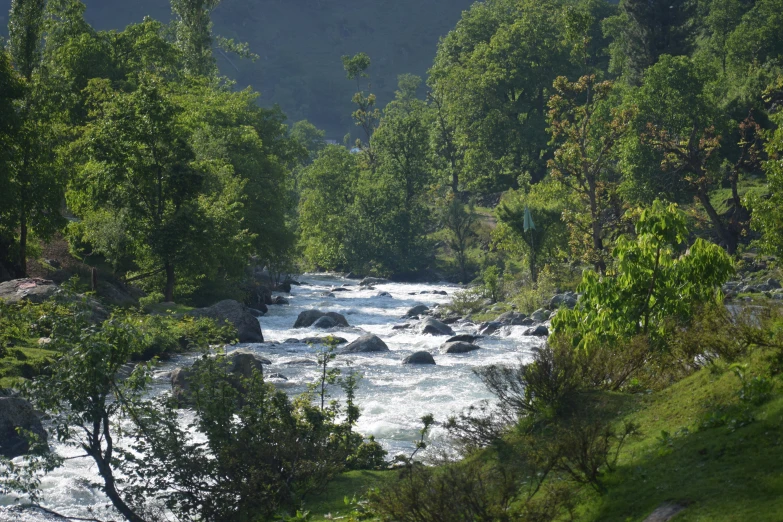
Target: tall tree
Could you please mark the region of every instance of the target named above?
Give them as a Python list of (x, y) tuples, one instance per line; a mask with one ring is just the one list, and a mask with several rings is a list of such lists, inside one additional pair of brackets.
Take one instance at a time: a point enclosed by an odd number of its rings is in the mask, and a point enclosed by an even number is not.
[(203, 238), (204, 218), (197, 201), (204, 176), (193, 167), (194, 153), (176, 120), (180, 108), (173, 104), (161, 79), (143, 75), (138, 80), (138, 87), (132, 92), (117, 91), (105, 80), (93, 80), (88, 87), (90, 96), (92, 121), (85, 127), (80, 143), (85, 159), (69, 193), (68, 204), (77, 214), (89, 216), (98, 212), (107, 213), (119, 220), (130, 241), (130, 246), (140, 270), (165, 274), (164, 296), (167, 301), (173, 301), (177, 267), (193, 256), (194, 249)]
[(608, 81), (597, 82), (594, 75), (581, 77), (577, 82), (569, 82), (565, 77), (559, 77), (554, 84), (555, 95), (549, 101), (549, 119), (552, 142), (556, 149), (549, 165), (553, 176), (571, 188), (583, 202), (586, 212), (575, 215), (570, 221), (575, 237), (584, 236), (589, 238), (585, 246), (577, 239), (575, 243), (576, 249), (582, 253), (584, 259), (594, 264), (598, 272), (605, 272), (607, 252), (606, 237), (607, 214), (612, 214), (612, 199), (618, 180), (613, 163), (616, 158), (618, 143), (629, 129), (632, 113), (629, 109), (613, 107), (611, 98), (613, 83)]
[(10, 204), (8, 219), (18, 231), (18, 275), (26, 275), (28, 243), (31, 231), (46, 238), (64, 223), (60, 213), (64, 185), (54, 152), (54, 129), (50, 120), (52, 115), (47, 104), (46, 82), (41, 76), (45, 2), (38, 0), (14, 0), (9, 17), (9, 49), (15, 69), (22, 75), (24, 94), (17, 104), (17, 111), (21, 126), (12, 143), (12, 158), (9, 164), (9, 192), (5, 197)]
[(212, 25), (210, 13), (222, 0), (171, 0), (171, 5), (175, 18), (175, 24), (177, 44), (183, 54), (185, 71), (191, 75), (204, 76), (210, 76), (216, 73), (216, 65), (212, 48), (213, 41), (212, 34)]
[(692, 19), (695, 3), (687, 0), (621, 0), (618, 14), (606, 21), (606, 31), (615, 39), (611, 45), (612, 70), (626, 77), (631, 83), (638, 84), (641, 80), (644, 71), (658, 61), (659, 57), (665, 54), (672, 55), (685, 55), (690, 52), (693, 42)]

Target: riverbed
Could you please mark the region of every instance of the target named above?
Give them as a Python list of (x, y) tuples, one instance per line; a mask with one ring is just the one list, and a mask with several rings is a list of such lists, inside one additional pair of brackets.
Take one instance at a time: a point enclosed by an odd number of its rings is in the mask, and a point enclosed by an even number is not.
[[(351, 341), (366, 333), (376, 334), (388, 345), (390, 352), (338, 355), (331, 366), (345, 372), (355, 370), (362, 375), (356, 398), (362, 412), (356, 429), (366, 436), (373, 435), (392, 455), (412, 452), (421, 425), (420, 418), (430, 412), (439, 423), (472, 405), (492, 398), (473, 373), (474, 368), (494, 364), (516, 364), (529, 358), (532, 349), (541, 344), (544, 339), (522, 335), (527, 327), (509, 326), (476, 342), (480, 349), (464, 354), (441, 354), (439, 348), (447, 337), (417, 333), (416, 320), (402, 318), (412, 306), (423, 304), (431, 308), (446, 305), (459, 287), (447, 284), (380, 283), (371, 288), (359, 286), (358, 281), (327, 274), (304, 274), (298, 279), (302, 284), (293, 286), (290, 294), (283, 294), (290, 304), (270, 306), (267, 314), (259, 318), (265, 343), (236, 345), (236, 349), (250, 350), (270, 360), (272, 364), (264, 371), (283, 375), (287, 380), (275, 383), (290, 394), (300, 393), (317, 380), (318, 371), (312, 364), (319, 348), (290, 340), (331, 334)], [(91, 459), (73, 459), (43, 480), (44, 505), (70, 516), (116, 518), (98, 485), (99, 478)], [(341, 313), (351, 326), (322, 330), (314, 328), (292, 328), (300, 311), (310, 309)], [(162, 364), (150, 393), (166, 393), (171, 389), (166, 376), (175, 367), (189, 364), (196, 355), (182, 355)], [(402, 359), (421, 349), (434, 354), (436, 365), (402, 365)], [(447, 432), (436, 423), (428, 440), (434, 450), (446, 448), (448, 444)], [(42, 515), (11, 513), (0, 508), (0, 520), (18, 520), (22, 522), (36, 522), (50, 519)], [(457, 334), (476, 334), (478, 326), (461, 320), (451, 326)], [(69, 456), (77, 456), (79, 451), (53, 444), (54, 449)], [(335, 385), (329, 392), (338, 400), (342, 393)], [(9, 505), (10, 499), (0, 498), (0, 504)], [(407, 323), (412, 327), (407, 329), (393, 329)]]

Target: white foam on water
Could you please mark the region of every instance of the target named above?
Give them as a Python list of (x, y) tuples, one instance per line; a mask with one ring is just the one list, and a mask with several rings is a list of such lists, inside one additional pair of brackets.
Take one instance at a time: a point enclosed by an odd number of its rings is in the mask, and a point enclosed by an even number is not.
[[(525, 327), (504, 327), (493, 336), (480, 339), (477, 344), (481, 349), (465, 354), (440, 354), (439, 349), (447, 337), (420, 334), (415, 327), (418, 320), (402, 319), (408, 309), (421, 303), (431, 308), (447, 304), (459, 287), (446, 284), (414, 284), (388, 283), (376, 284), (373, 289), (360, 287), (357, 282), (325, 274), (304, 274), (300, 279), (305, 285), (292, 287), (288, 305), (271, 305), (267, 314), (259, 319), (266, 343), (239, 345), (269, 359), (272, 363), (265, 371), (283, 374), (289, 381), (275, 384), (290, 394), (300, 393), (317, 380), (318, 370), (315, 366), (302, 364), (303, 360), (315, 361), (318, 348), (302, 344), (283, 343), (286, 339), (333, 335), (352, 341), (366, 333), (378, 334), (390, 348), (389, 352), (365, 354), (338, 355), (331, 365), (346, 372), (349, 368), (363, 374), (355, 398), (363, 413), (355, 429), (366, 436), (373, 435), (392, 455), (412, 452), (421, 428), (420, 417), (432, 413), (439, 424), (470, 406), (493, 398), (473, 373), (473, 369), (493, 364), (515, 364), (528, 358), (531, 350), (542, 343), (543, 339), (524, 336)], [(91, 459), (74, 459), (46, 477), (42, 484), (46, 506), (68, 515), (101, 517), (96, 514), (105, 514), (109, 504), (97, 485), (100, 479)], [(321, 330), (313, 328), (292, 328), (300, 311), (313, 309), (344, 314), (351, 326)], [(168, 392), (167, 372), (175, 367), (190, 364), (196, 355), (183, 355), (163, 364), (151, 392), (157, 394)], [(437, 365), (401, 365), (404, 357), (420, 350), (432, 352)], [(0, 520), (18, 520), (22, 522), (39, 522), (48, 519), (44, 515), (28, 513), (11, 513), (0, 508)], [(432, 430), (429, 439), (433, 449), (443, 448), (448, 443), (446, 430), (437, 424)], [(456, 334), (476, 334), (476, 326), (468, 324), (451, 325)], [(73, 457), (79, 452), (54, 443), (54, 449)], [(335, 297), (323, 297), (326, 292), (346, 284), (349, 291), (332, 292)], [(336, 386), (329, 391), (334, 398), (342, 398), (342, 391)], [(12, 505), (13, 499), (0, 497), (0, 506)], [(412, 324), (411, 329), (393, 330), (393, 325)], [(433, 294), (432, 291), (445, 291), (448, 295)], [(390, 293), (391, 297), (377, 296), (382, 292)]]

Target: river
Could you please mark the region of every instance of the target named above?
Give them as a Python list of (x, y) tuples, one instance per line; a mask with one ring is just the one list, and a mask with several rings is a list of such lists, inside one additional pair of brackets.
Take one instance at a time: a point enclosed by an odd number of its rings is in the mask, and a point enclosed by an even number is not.
[[(452, 355), (440, 354), (438, 350), (447, 337), (418, 334), (415, 328), (394, 331), (393, 326), (416, 322), (402, 319), (408, 309), (420, 303), (431, 307), (445, 305), (459, 288), (449, 284), (425, 284), (391, 283), (377, 284), (371, 289), (359, 286), (357, 281), (324, 274), (304, 274), (299, 280), (303, 285), (292, 287), (288, 305), (272, 305), (267, 314), (259, 319), (266, 342), (261, 344), (241, 344), (236, 347), (258, 353), (273, 362), (266, 372), (282, 374), (288, 380), (278, 385), (292, 394), (300, 392), (317, 379), (317, 369), (302, 360), (315, 360), (316, 347), (284, 341), (330, 333), (351, 341), (368, 332), (377, 335), (386, 342), (391, 351), (379, 353), (339, 355), (331, 365), (346, 372), (349, 366), (363, 375), (357, 391), (357, 402), (362, 412), (356, 429), (366, 436), (373, 435), (392, 455), (412, 452), (422, 416), (431, 412), (439, 423), (469, 406), (492, 398), (472, 372), (474, 368), (494, 364), (516, 364), (528, 357), (532, 349), (543, 342), (542, 338), (523, 336), (526, 327), (516, 326), (505, 327), (491, 337), (485, 337), (476, 342), (482, 348), (466, 354)], [(118, 519), (98, 485), (99, 478), (91, 459), (73, 459), (43, 479), (44, 506), (72, 516)], [(292, 327), (299, 313), (310, 308), (345, 315), (350, 326), (323, 330)], [(182, 355), (162, 364), (151, 393), (166, 393), (170, 388), (166, 377), (173, 367), (190, 364), (195, 355)], [(436, 365), (402, 365), (403, 357), (421, 349), (434, 353)], [(0, 520), (38, 522), (51, 519), (39, 514), (10, 512), (0, 507)], [(432, 448), (443, 448), (448, 444), (446, 431), (436, 424), (429, 438)], [(458, 333), (476, 333), (476, 324), (459, 322), (450, 326)], [(66, 455), (77, 456), (79, 451), (54, 444), (55, 449)], [(339, 387), (332, 387), (333, 398), (341, 398)], [(0, 497), (0, 505), (11, 503), (11, 499)], [(336, 287), (345, 287), (347, 291), (330, 292)]]

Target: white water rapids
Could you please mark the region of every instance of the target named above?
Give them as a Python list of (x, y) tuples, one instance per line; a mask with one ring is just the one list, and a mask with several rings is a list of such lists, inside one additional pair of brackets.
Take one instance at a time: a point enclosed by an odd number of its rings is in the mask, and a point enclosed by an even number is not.
[[(393, 326), (413, 321), (401, 319), (410, 307), (421, 304), (431, 307), (447, 304), (458, 287), (444, 284), (410, 284), (394, 283), (376, 284), (373, 290), (360, 287), (357, 281), (319, 274), (301, 276), (302, 286), (293, 286), (288, 305), (269, 306), (269, 313), (259, 319), (266, 343), (260, 344), (244, 344), (237, 347), (251, 350), (273, 362), (264, 372), (282, 374), (289, 380), (280, 386), (291, 394), (303, 391), (308, 384), (317, 380), (317, 368), (302, 362), (305, 358), (314, 361), (316, 349), (305, 344), (283, 343), (288, 339), (332, 334), (351, 341), (368, 332), (379, 336), (390, 347), (390, 352), (361, 354), (338, 355), (331, 365), (346, 371), (348, 361), (363, 377), (358, 387), (356, 399), (362, 414), (356, 429), (366, 436), (373, 435), (393, 455), (401, 452), (410, 453), (421, 427), (420, 418), (431, 412), (439, 423), (458, 412), (491, 396), (472, 372), (473, 368), (494, 364), (515, 364), (529, 356), (531, 349), (543, 342), (542, 338), (522, 336), (526, 328), (518, 326), (504, 327), (491, 337), (485, 337), (476, 342), (482, 348), (464, 355), (440, 354), (438, 349), (448, 337), (419, 334), (416, 329), (393, 330)], [(92, 460), (75, 458), (43, 479), (44, 506), (71, 516), (119, 519), (98, 486), (99, 477)], [(309, 309), (342, 313), (351, 326), (324, 330), (292, 327), (299, 313)], [(166, 376), (172, 368), (190, 363), (195, 355), (182, 355), (161, 365), (159, 377), (150, 393), (157, 394), (171, 390)], [(0, 520), (38, 522), (52, 519), (40, 514), (26, 513), (0, 508)], [(436, 365), (401, 365), (403, 358), (420, 349), (434, 353)], [(435, 448), (446, 443), (446, 431), (436, 425), (428, 439)], [(459, 322), (450, 326), (458, 333), (476, 333), (476, 325)], [(52, 448), (66, 455), (75, 456), (80, 452), (54, 443)], [(346, 284), (349, 291), (334, 292), (334, 297), (324, 296), (332, 289)], [(13, 499), (0, 497), (0, 505), (13, 505)], [(335, 386), (331, 391), (334, 398), (340, 398), (342, 392)], [(436, 295), (431, 291), (446, 291), (448, 295)], [(391, 296), (378, 296), (385, 291)]]

